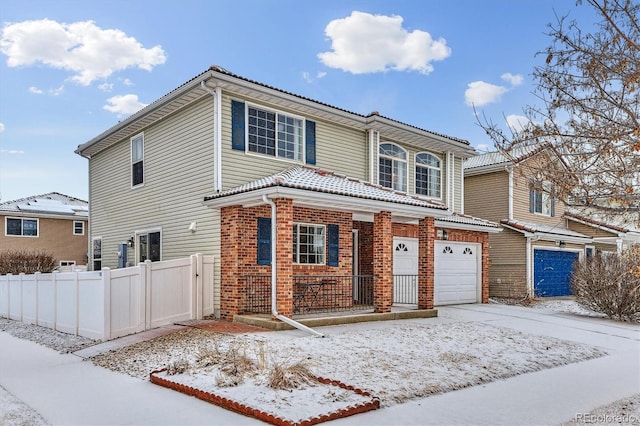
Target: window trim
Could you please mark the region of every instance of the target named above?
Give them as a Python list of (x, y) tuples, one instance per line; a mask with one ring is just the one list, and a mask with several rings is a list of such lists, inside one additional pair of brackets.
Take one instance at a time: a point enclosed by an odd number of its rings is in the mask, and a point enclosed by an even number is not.
[[(74, 219), (73, 224), (73, 235), (81, 236), (85, 235), (85, 221), (75, 221)], [(77, 224), (81, 224), (82, 226), (81, 232), (80, 233), (76, 232), (76, 226)]]
[[(390, 159), (392, 162), (392, 169), (393, 167), (393, 162), (396, 161), (403, 162), (405, 165), (405, 171), (404, 175), (405, 189), (398, 189), (394, 187), (393, 178), (392, 181), (392, 187), (388, 188), (396, 191), (408, 193), (409, 181), (409, 151), (398, 144), (393, 142), (385, 141), (378, 144), (377, 157), (378, 157), (377, 166), (378, 164), (377, 177), (377, 181), (378, 185), (382, 186), (380, 176), (381, 173), (380, 168), (380, 158)], [(392, 157), (387, 155), (382, 155), (380, 151), (383, 145), (388, 145), (386, 144), (395, 146), (401, 150), (405, 155), (405, 159), (403, 160), (396, 157)]]
[[(280, 110), (249, 102), (245, 102), (245, 109), (244, 113), (245, 117), (245, 125), (244, 132), (245, 144), (244, 151), (246, 155), (255, 156), (263, 158), (267, 158), (297, 164), (306, 164), (307, 146), (306, 123), (307, 121), (305, 117)], [(276, 154), (274, 155), (265, 154), (249, 150), (249, 108), (253, 108), (269, 112), (276, 114), (276, 127), (277, 123), (278, 115), (281, 115), (301, 120), (300, 152), (299, 159), (290, 159), (277, 155), (278, 147), (277, 129), (275, 130), (276, 134), (275, 140), (276, 144), (275, 150)]]
[[(302, 222), (294, 222), (292, 232), (293, 241), (292, 244), (292, 253), (293, 259), (292, 261), (294, 265), (311, 266), (323, 266), (327, 265), (327, 258), (328, 256), (327, 251), (328, 247), (327, 234), (328, 226), (325, 224), (310, 223)], [(299, 225), (323, 229), (322, 236), (323, 242), (322, 259), (322, 263), (299, 263), (300, 256)]]
[[(554, 208), (553, 187), (551, 182), (545, 181), (534, 181), (531, 188), (532, 196), (530, 209), (533, 214), (548, 217), (554, 217)], [(536, 199), (539, 195), (540, 199), (540, 204), (541, 208), (539, 212), (536, 208), (537, 204)], [(547, 206), (547, 211), (545, 211), (545, 206)]]
[[(130, 165), (131, 189), (138, 188), (144, 186), (145, 180), (145, 169), (144, 165), (145, 161), (145, 144), (144, 131), (135, 135), (130, 138)], [(139, 139), (141, 137), (142, 149), (142, 159), (134, 163), (133, 154), (133, 145), (135, 140)], [(134, 185), (134, 164), (139, 164), (137, 163), (142, 163), (142, 182)]]
[(162, 227), (157, 227), (155, 228), (151, 228), (139, 230), (136, 230), (134, 234), (135, 248), (135, 264), (137, 265), (141, 263), (140, 260), (140, 244), (139, 237), (142, 235), (148, 235), (154, 233), (159, 233), (160, 243), (159, 257), (158, 261), (162, 261), (163, 257), (163, 243), (162, 245), (163, 238)]
[[(92, 237), (91, 242), (91, 264), (92, 270), (96, 270), (95, 267), (95, 262), (98, 261), (102, 264), (102, 245), (103, 239), (100, 235), (96, 237)], [(100, 241), (100, 257), (96, 258), (95, 253), (95, 241)], [(99, 270), (102, 268), (98, 269)]]
[[(6, 237), (30, 238), (39, 238), (40, 234), (39, 218), (25, 217), (19, 217), (5, 216), (5, 228), (4, 232)], [(21, 220), (21, 234), (17, 235), (8, 233), (8, 220)], [(36, 223), (36, 235), (24, 235), (24, 220), (35, 221)]]
[[(431, 152), (425, 151), (415, 152), (414, 159), (414, 194), (434, 199), (442, 200), (443, 190), (443, 159), (438, 155)], [(419, 154), (426, 154), (430, 155), (435, 158), (440, 162), (440, 167), (438, 168), (440, 177), (439, 191), (440, 195), (436, 196), (421, 194), (417, 193), (417, 174), (416, 172), (418, 167), (425, 168), (431, 170), (436, 170), (433, 166), (418, 164), (417, 159)]]
[(60, 260), (58, 263), (60, 264), (57, 266), (76, 266), (76, 261), (74, 260)]

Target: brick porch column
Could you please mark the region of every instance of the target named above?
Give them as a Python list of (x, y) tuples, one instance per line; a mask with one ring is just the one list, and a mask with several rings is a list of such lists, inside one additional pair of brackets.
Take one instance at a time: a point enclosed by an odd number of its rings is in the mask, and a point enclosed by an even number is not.
[(374, 282), (373, 301), (375, 312), (382, 313), (390, 312), (393, 302), (393, 237), (391, 216), (391, 212), (383, 211), (374, 215), (373, 236), (374, 243), (373, 252), (373, 273), (376, 278)]
[(481, 297), (482, 303), (489, 303), (489, 233), (484, 233), (481, 237), (482, 254), (481, 257), (481, 264), (482, 284), (481, 282), (482, 292)]
[(239, 219), (241, 206), (230, 206), (221, 208), (221, 279), (221, 319), (232, 321), (234, 316), (240, 313), (240, 298), (242, 289), (239, 288), (242, 281), (240, 276), (238, 255), (241, 241), (239, 233)]
[(282, 198), (274, 199), (276, 205), (277, 225), (277, 247), (276, 251), (277, 273), (277, 309), (279, 314), (289, 317), (293, 316), (293, 213), (293, 200)]
[(432, 309), (434, 306), (434, 243), (436, 235), (435, 232), (435, 221), (433, 217), (427, 217), (419, 220), (418, 233), (419, 238), (418, 245), (419, 254), (418, 255), (418, 309)]

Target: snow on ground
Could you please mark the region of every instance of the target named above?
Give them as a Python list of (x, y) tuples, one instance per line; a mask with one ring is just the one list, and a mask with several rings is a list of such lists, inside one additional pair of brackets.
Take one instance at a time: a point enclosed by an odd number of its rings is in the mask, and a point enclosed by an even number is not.
[[(194, 365), (199, 353), (210, 352), (225, 353), (229, 348), (260, 363), (259, 359), (266, 359), (269, 365), (285, 365), (302, 362), (317, 376), (333, 379), (369, 392), (380, 399), (381, 407), (394, 405), (411, 399), (450, 391), (605, 355), (603, 350), (585, 345), (483, 324), (464, 322), (437, 323), (401, 321), (390, 324), (382, 323), (333, 328), (324, 338), (285, 333), (261, 333), (241, 335), (225, 335), (191, 328), (93, 357), (92, 361), (96, 364), (146, 380), (150, 371), (161, 368), (176, 362), (185, 361)], [(272, 392), (262, 382), (251, 386), (231, 387), (224, 389), (226, 396), (235, 400), (253, 400), (252, 407), (268, 412), (275, 399), (285, 397), (293, 408), (302, 401), (295, 391), (282, 393)], [(254, 394), (269, 392), (270, 397), (263, 401), (257, 400)], [(208, 379), (213, 383), (219, 375), (216, 369)]]
[[(200, 354), (213, 351), (224, 353), (230, 349), (254, 359), (260, 364), (287, 366), (301, 361), (315, 375), (334, 379), (368, 391), (381, 399), (381, 406), (394, 405), (411, 399), (449, 391), (604, 355), (601, 349), (545, 337), (531, 335), (489, 325), (462, 322), (440, 323), (408, 321), (395, 323), (393, 327), (381, 324), (336, 328), (325, 338), (278, 332), (240, 335), (226, 335), (190, 328), (94, 357), (90, 359), (97, 365), (147, 380), (151, 371), (181, 360), (191, 362), (193, 376), (197, 372), (195, 364)], [(62, 352), (71, 352), (95, 343), (90, 340), (0, 318), (0, 329), (21, 338), (28, 339)], [(0, 425), (45, 425), (41, 417), (0, 387)], [(605, 418), (604, 424), (612, 418), (633, 419), (638, 422), (640, 408), (640, 395), (585, 413), (584, 419), (574, 419), (572, 425)], [(256, 393), (265, 393), (264, 380), (248, 376), (243, 385), (236, 388), (236, 398), (255, 398)], [(571, 300), (541, 302), (533, 307), (590, 316)], [(277, 391), (274, 398), (265, 397), (265, 405), (279, 403), (283, 413), (301, 403), (295, 399), (297, 392)], [(211, 369), (199, 371), (199, 379), (215, 384), (220, 378), (220, 373)], [(349, 396), (335, 394), (333, 398), (352, 403)], [(314, 398), (332, 398), (329, 394), (315, 394)], [(184, 381), (194, 381), (194, 377), (184, 376)], [(235, 392), (231, 386), (224, 391)]]

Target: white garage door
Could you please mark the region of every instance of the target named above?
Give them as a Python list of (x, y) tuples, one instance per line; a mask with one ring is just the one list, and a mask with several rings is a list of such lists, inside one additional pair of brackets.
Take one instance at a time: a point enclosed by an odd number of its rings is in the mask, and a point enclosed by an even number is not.
[(481, 244), (444, 241), (435, 241), (434, 305), (473, 303), (480, 302), (481, 264)]

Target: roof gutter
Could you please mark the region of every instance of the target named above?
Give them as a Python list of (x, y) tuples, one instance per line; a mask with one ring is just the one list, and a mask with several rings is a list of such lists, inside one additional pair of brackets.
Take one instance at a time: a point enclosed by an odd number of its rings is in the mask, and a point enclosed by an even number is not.
[(221, 126), (222, 121), (221, 102), (222, 93), (220, 87), (216, 85), (215, 90), (210, 89), (206, 84), (205, 80), (200, 81), (200, 87), (212, 96), (214, 105), (213, 109), (214, 119), (214, 174), (214, 189), (218, 194), (222, 189), (222, 184), (221, 161), (222, 157)]
[(271, 288), (272, 310), (272, 315), (276, 318), (298, 329), (320, 337), (324, 337), (324, 334), (316, 331), (292, 319), (278, 313), (277, 308), (277, 227), (277, 214), (276, 205), (265, 193), (263, 196), (263, 201), (271, 206), (271, 219), (272, 223), (271, 228), (271, 252), (272, 256), (271, 273)]

